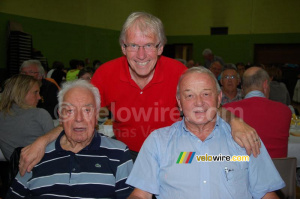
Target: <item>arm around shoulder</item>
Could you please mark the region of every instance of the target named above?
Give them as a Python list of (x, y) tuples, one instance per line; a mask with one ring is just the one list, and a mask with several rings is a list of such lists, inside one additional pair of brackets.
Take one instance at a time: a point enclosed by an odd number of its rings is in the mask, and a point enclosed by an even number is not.
[(26, 172), (30, 172), (35, 165), (43, 158), (45, 151), (46, 146), (51, 142), (55, 140), (63, 129), (61, 126), (58, 126), (36, 140), (30, 145), (27, 146), (22, 149), (19, 165), (19, 171), (22, 177)]
[(152, 199), (152, 194), (150, 193), (137, 188), (135, 188), (133, 192), (132, 192), (128, 198), (129, 199)]
[(279, 198), (275, 192), (268, 192), (268, 193), (264, 195), (262, 199), (279, 199)]

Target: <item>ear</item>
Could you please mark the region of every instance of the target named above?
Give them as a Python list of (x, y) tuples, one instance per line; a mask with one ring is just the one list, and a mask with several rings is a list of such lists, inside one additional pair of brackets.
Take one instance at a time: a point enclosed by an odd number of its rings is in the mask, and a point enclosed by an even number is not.
[(217, 108), (219, 108), (221, 104), (222, 96), (222, 91), (219, 92), (221, 93), (219, 93), (217, 98), (218, 100), (217, 104)]
[(180, 100), (178, 97), (176, 97), (177, 103), (180, 111), (182, 111), (182, 108)]
[(263, 83), (263, 89), (265, 90), (269, 87), (268, 80), (265, 80)]
[(122, 52), (125, 56), (126, 54), (126, 49), (123, 43), (121, 46)]
[(163, 45), (161, 46), (159, 46), (158, 49), (158, 55), (161, 55), (163, 51), (164, 47)]
[(221, 77), (220, 82), (223, 87), (223, 78), (222, 79)]
[(263, 83), (263, 88), (264, 94), (268, 99), (269, 95), (269, 90), (270, 92), (268, 80), (265, 80)]

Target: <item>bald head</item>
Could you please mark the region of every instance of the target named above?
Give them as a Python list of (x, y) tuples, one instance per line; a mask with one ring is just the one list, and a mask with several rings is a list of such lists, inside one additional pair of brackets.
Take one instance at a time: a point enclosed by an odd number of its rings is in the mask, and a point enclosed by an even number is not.
[(256, 90), (263, 92), (266, 97), (268, 98), (269, 96), (269, 85), (270, 79), (268, 73), (263, 69), (259, 67), (257, 67), (253, 66), (255, 67), (250, 67), (250, 68), (246, 70), (243, 76), (243, 84), (242, 84), (245, 95), (250, 92)]

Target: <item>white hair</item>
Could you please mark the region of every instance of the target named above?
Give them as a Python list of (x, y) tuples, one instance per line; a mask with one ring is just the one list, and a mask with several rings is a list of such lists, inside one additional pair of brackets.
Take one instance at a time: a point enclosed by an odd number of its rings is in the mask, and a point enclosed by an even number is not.
[(85, 80), (77, 79), (79, 80), (65, 82), (62, 86), (62, 89), (59, 91), (58, 96), (58, 100), (59, 110), (61, 113), (61, 109), (63, 106), (63, 99), (66, 93), (73, 88), (83, 88), (88, 90), (92, 92), (94, 96), (96, 104), (97, 114), (99, 114), (100, 109), (100, 105), (101, 101), (100, 94), (98, 88), (97, 88)]
[(205, 48), (202, 54), (203, 56), (212, 54), (212, 50), (208, 48), (206, 50)]
[(39, 75), (40, 77), (45, 78), (45, 71), (40, 61), (38, 60), (27, 60), (25, 61), (24, 61), (20, 67), (19, 71), (21, 72), (23, 68), (24, 68), (28, 67), (32, 65), (36, 65), (38, 67)]

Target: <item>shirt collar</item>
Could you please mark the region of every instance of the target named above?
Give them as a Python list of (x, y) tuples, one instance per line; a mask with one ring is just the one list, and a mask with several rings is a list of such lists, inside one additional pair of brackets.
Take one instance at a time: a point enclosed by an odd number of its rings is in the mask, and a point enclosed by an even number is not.
[[(181, 129), (182, 129), (184, 130), (180, 132), (188, 134), (195, 137), (197, 136), (195, 135), (188, 130), (186, 126), (184, 120), (184, 116), (183, 118), (180, 122)], [(218, 114), (217, 113), (217, 117), (214, 129), (213, 130), (205, 140), (209, 139), (213, 137), (215, 133), (214, 133), (215, 131), (218, 127), (220, 123), (220, 118)], [(199, 139), (198, 137), (197, 139)]]
[(247, 94), (245, 97), (245, 99), (253, 97), (264, 97), (265, 99), (265, 96), (261, 91), (255, 90), (253, 91), (252, 91), (248, 93)]
[[(99, 147), (101, 143), (101, 136), (95, 129), (94, 133), (93, 138), (90, 144), (84, 148), (83, 147), (82, 151), (85, 150), (83, 151), (90, 150), (99, 150)], [(65, 133), (64, 129), (60, 134), (56, 140), (55, 145), (56, 150), (62, 152), (60, 151), (65, 151), (64, 148), (63, 150), (60, 144), (60, 141), (62, 137)]]

